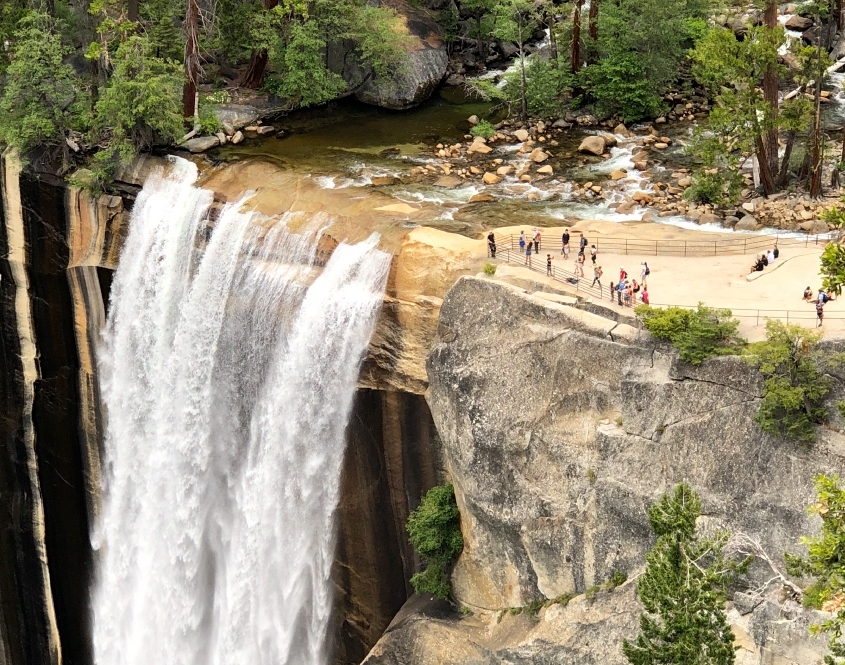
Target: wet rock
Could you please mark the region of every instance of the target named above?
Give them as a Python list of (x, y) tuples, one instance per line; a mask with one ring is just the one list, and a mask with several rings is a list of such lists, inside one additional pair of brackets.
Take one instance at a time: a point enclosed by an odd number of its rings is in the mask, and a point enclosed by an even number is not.
[(610, 179), (614, 181), (623, 179), (627, 177), (627, 171), (623, 169), (613, 170), (609, 175)]
[(641, 191), (636, 191), (632, 197), (633, 201), (640, 203), (652, 203), (654, 199), (651, 195)]
[(521, 142), (525, 142), (529, 137), (529, 132), (524, 129), (517, 129), (513, 134), (516, 139)]
[(470, 146), (467, 151), (467, 155), (475, 153), (482, 154), (487, 154), (492, 152), (492, 148), (486, 144), (485, 140), (481, 137), (477, 137)]
[(221, 132), (216, 133), (216, 135), (215, 135), (218, 139), (220, 145), (223, 145), (227, 143), (227, 137), (225, 133), (221, 131)]
[(654, 148), (658, 150), (663, 150), (667, 148), (668, 148), (668, 144), (664, 142), (655, 142), (654, 144)]
[(492, 185), (498, 184), (502, 179), (501, 177), (491, 172), (487, 172), (483, 175), (482, 180), (485, 184)]
[(275, 133), (275, 128), (271, 125), (263, 125), (258, 127), (257, 127), (255, 131), (258, 136), (267, 136), (271, 134)]
[(529, 158), (532, 162), (538, 163), (542, 163), (548, 159), (549, 155), (540, 148), (536, 148), (530, 153)]
[(784, 27), (789, 30), (804, 31), (808, 29), (813, 25), (813, 21), (811, 19), (797, 15), (793, 15), (784, 23)]
[(620, 214), (627, 215), (633, 213), (636, 207), (636, 203), (632, 201), (626, 201), (619, 204), (616, 208), (616, 212)]
[(188, 150), (192, 153), (201, 153), (219, 145), (220, 143), (219, 139), (215, 136), (205, 136), (191, 139), (182, 144), (182, 147)]
[(495, 197), (490, 194), (486, 193), (479, 193), (474, 195), (469, 199), (469, 203), (495, 202)]
[(611, 148), (617, 146), (617, 140), (614, 134), (604, 133), (600, 135), (604, 139), (606, 147)]
[(631, 136), (629, 131), (624, 124), (620, 123), (614, 128), (613, 133), (619, 135), (626, 137)]
[(752, 215), (746, 214), (736, 223), (735, 230), (740, 231), (752, 231), (757, 230), (760, 226), (756, 218)]
[(388, 186), (393, 185), (397, 183), (397, 178), (394, 176), (389, 175), (385, 176), (376, 176), (372, 177), (371, 181), (373, 186)]
[(459, 177), (450, 175), (448, 176), (443, 176), (437, 179), (433, 184), (435, 186), (444, 188), (451, 189), (455, 188), (461, 185), (462, 181)]
[(550, 165), (544, 165), (546, 166), (541, 166), (537, 171), (538, 174), (548, 175), (552, 175), (554, 172), (553, 167)]
[(709, 224), (718, 224), (722, 221), (718, 216), (712, 213), (703, 213), (697, 220), (698, 224), (702, 225)]
[(473, 126), (478, 125), (480, 121), (477, 115), (471, 115), (467, 120), (468, 123)]
[(238, 129), (233, 135), (231, 139), (231, 143), (235, 144), (239, 144), (244, 140), (244, 136), (242, 132)]
[(726, 216), (722, 221), (723, 226), (730, 228), (734, 228), (738, 222), (739, 218), (735, 216)]
[(601, 136), (589, 136), (584, 138), (579, 146), (578, 151), (584, 153), (592, 154), (600, 157), (606, 150), (606, 144), (605, 139)]
[(502, 166), (497, 169), (496, 173), (500, 176), (505, 176), (509, 175), (514, 172), (514, 167), (510, 165), (505, 165), (507, 166)]

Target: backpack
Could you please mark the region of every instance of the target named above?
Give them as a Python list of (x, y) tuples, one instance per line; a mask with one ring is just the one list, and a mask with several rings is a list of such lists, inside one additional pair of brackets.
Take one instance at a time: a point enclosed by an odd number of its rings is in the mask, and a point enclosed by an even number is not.
[(645, 273), (643, 273), (647, 276), (650, 275), (650, 269), (647, 265), (645, 268)]

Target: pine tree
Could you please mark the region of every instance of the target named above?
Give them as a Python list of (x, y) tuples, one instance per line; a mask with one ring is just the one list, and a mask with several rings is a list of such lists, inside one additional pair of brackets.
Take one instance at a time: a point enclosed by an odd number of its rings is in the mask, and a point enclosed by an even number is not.
[(634, 643), (623, 642), (623, 652), (632, 665), (728, 665), (734, 662), (733, 636), (724, 611), (727, 584), (738, 568), (723, 560), (722, 549), (728, 537), (724, 534), (713, 539), (700, 538), (696, 532), (696, 520), (700, 513), (700, 498), (685, 482), (650, 507), (648, 514), (652, 529), (659, 539), (647, 557), (647, 569), (638, 582), (638, 595), (646, 611), (640, 617), (641, 632)]

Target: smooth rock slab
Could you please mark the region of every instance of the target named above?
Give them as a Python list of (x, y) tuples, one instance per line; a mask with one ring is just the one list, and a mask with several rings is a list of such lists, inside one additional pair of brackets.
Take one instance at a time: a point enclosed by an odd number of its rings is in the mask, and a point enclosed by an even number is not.
[(220, 142), (217, 136), (206, 136), (190, 139), (180, 146), (188, 150), (192, 153), (201, 153), (219, 145)]

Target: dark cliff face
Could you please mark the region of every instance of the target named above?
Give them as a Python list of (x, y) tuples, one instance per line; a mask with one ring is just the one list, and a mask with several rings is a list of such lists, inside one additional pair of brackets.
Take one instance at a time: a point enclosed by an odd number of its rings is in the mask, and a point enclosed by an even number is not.
[(424, 396), (394, 391), (360, 389), (357, 393), (347, 433), (348, 442), (342, 475), (338, 549), (333, 575), (336, 588), (336, 619), (334, 660), (338, 665), (361, 662), (380, 637), (396, 613), (413, 591), (409, 583), (410, 576), (418, 570), (418, 562), (408, 542), (405, 525), (409, 512), (418, 506), (422, 495), (435, 484), (440, 476), (439, 440)]
[[(90, 590), (94, 570), (89, 528), (99, 508), (102, 421), (93, 351), (103, 320), (117, 247), (125, 229), (123, 220), (113, 219), (114, 211), (130, 207), (132, 201), (107, 196), (89, 206), (54, 177), (19, 175), (14, 168), (0, 188), (0, 346), (2, 412), (0, 420), (0, 572), (0, 663), (15, 665), (92, 664)], [(427, 404), (420, 394), (360, 389), (350, 423), (339, 510), (335, 625), (331, 634), (335, 663), (360, 663), (410, 594), (409, 579), (418, 566), (403, 529), (409, 511), (418, 505), (421, 495), (440, 478), (439, 443)], [(102, 224), (102, 248), (89, 244)]]
[(4, 211), (0, 269), (2, 301), (3, 387), (4, 413), (0, 422), (2, 489), (7, 509), (2, 512), (2, 554), (0, 558), (0, 587), (3, 591), (3, 626), (11, 663), (90, 663), (90, 648), (87, 588), (89, 584), (91, 562), (85, 492), (79, 446), (78, 371), (73, 311), (67, 274), (68, 253), (64, 186), (45, 178), (21, 177), (16, 188), (3, 187), (4, 192), (14, 191), (17, 200), (3, 200)]

